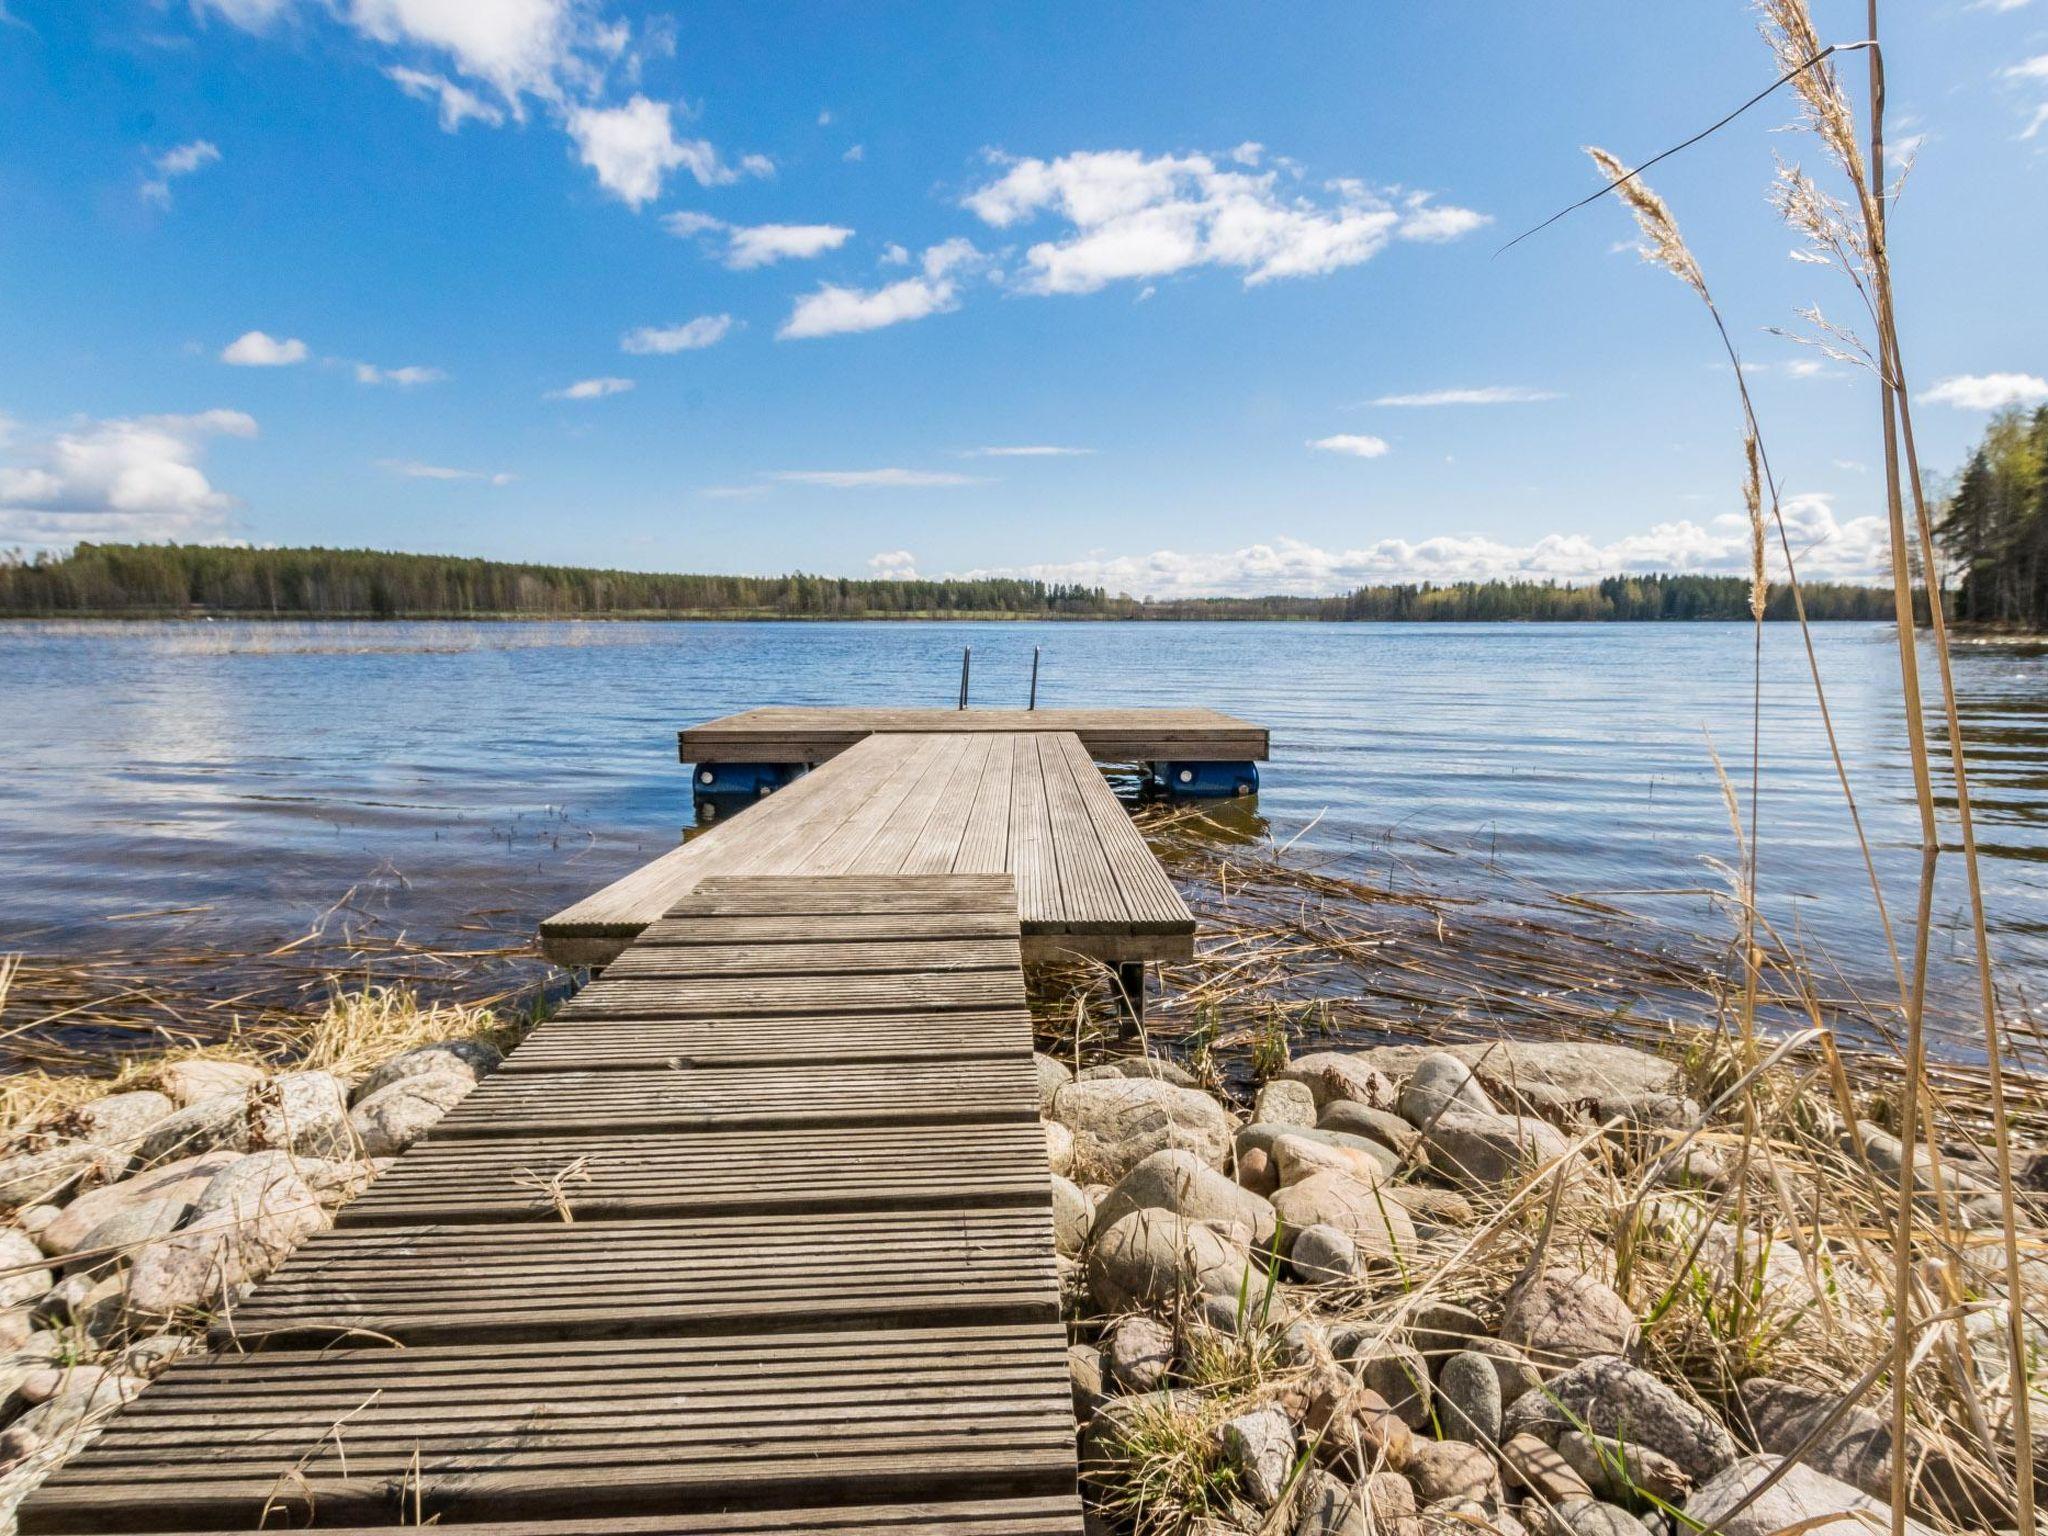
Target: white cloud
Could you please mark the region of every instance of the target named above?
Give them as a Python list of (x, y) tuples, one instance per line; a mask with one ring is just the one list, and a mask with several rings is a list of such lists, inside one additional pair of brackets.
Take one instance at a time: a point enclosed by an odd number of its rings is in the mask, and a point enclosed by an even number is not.
[(735, 225), (700, 212), (684, 211), (663, 216), (663, 226), (671, 233), (684, 238), (695, 236), (718, 237), (724, 243), (720, 258), (730, 270), (751, 270), (787, 259), (808, 259), (838, 248), (856, 233), (852, 228), (830, 225), (763, 224), (751, 226)]
[(150, 166), (155, 173), (141, 182), (140, 194), (145, 200), (165, 209), (171, 205), (171, 184), (174, 179), (190, 175), (210, 164), (218, 163), (222, 159), (220, 150), (210, 141), (197, 139), (150, 157)]
[(962, 202), (988, 225), (1006, 229), (1048, 213), (1068, 222), (1072, 232), (1028, 247), (1021, 287), (1037, 293), (1088, 293), (1120, 280), (1155, 278), (1209, 264), (1239, 270), (1247, 287), (1282, 278), (1321, 275), (1368, 261), (1396, 238), (1436, 242), (1454, 239), (1488, 220), (1467, 209), (1429, 206), (1427, 194), (1409, 194), (1398, 207), (1393, 194), (1351, 179), (1327, 183), (1324, 201), (1280, 192), (1280, 171), (1228, 170), (1202, 154), (1148, 156), (1139, 150), (1077, 152), (1051, 160), (992, 157), (1005, 169), (997, 179), (969, 193)]
[(580, 380), (560, 389), (547, 392), (543, 398), (550, 400), (584, 401), (608, 397), (629, 391), (635, 387), (635, 380), (608, 376)]
[(942, 471), (921, 471), (895, 467), (864, 470), (815, 470), (774, 472), (769, 478), (784, 483), (835, 488), (917, 488), (952, 487), (982, 483), (977, 477)]
[(844, 162), (851, 163), (858, 163), (864, 161), (864, 145), (856, 143), (843, 152), (841, 157)]
[(1557, 391), (1521, 386), (1486, 386), (1466, 388), (1448, 388), (1421, 392), (1384, 395), (1373, 399), (1370, 404), (1381, 407), (1404, 407), (1427, 408), (1433, 407), (1545, 402), (1562, 398)]
[(730, 314), (699, 316), (683, 323), (665, 327), (642, 326), (621, 336), (620, 347), (624, 353), (639, 355), (670, 355), (684, 351), (703, 349), (717, 344), (731, 331), (735, 323)]
[(253, 438), (258, 430), (254, 419), (239, 411), (218, 409), (190, 415), (164, 415), (84, 421), (44, 437), (27, 439), (0, 461), (0, 539), (42, 547), (61, 546), (87, 539), (207, 541), (222, 538), (236, 500), (212, 485), (200, 466), (207, 440), (216, 437)]
[(873, 578), (885, 580), (913, 581), (919, 579), (915, 556), (909, 550), (898, 550), (879, 552), (868, 558), (867, 565)]
[(1249, 167), (1257, 167), (1265, 155), (1265, 146), (1257, 141), (1244, 141), (1229, 152), (1229, 158), (1235, 163)]
[(702, 187), (737, 181), (740, 173), (724, 165), (707, 139), (676, 139), (670, 105), (636, 94), (625, 105), (608, 108), (578, 107), (569, 112), (565, 124), (583, 163), (594, 171), (601, 186), (635, 209), (659, 196), (668, 171), (685, 168)]
[(2048, 380), (2039, 376), (2019, 373), (1994, 373), (1982, 375), (1963, 375), (1943, 379), (1916, 397), (1923, 403), (1948, 405), (1967, 410), (1988, 411), (2011, 405), (2033, 405), (2048, 401)]
[(250, 330), (226, 346), (220, 354), (220, 361), (234, 366), (271, 367), (295, 365), (306, 360), (309, 355), (308, 345), (296, 338), (275, 339), (261, 330)]
[(502, 126), (505, 120), (504, 112), (478, 95), (441, 74), (400, 66), (393, 66), (385, 70), (386, 75), (408, 95), (421, 100), (438, 101), (440, 125), (445, 132), (456, 133), (466, 120), (475, 120), (493, 127)]
[(493, 486), (503, 486), (513, 483), (517, 477), (509, 472), (493, 472), (446, 467), (413, 460), (382, 459), (377, 461), (379, 467), (401, 477), (442, 481), (468, 481), (483, 482)]
[(892, 242), (885, 245), (880, 260), (882, 265), (898, 266), (910, 264), (911, 256), (907, 248), (900, 244)]
[(1390, 450), (1388, 443), (1379, 437), (1363, 434), (1340, 434), (1309, 441), (1306, 446), (1316, 450), (1366, 458), (1384, 457)]
[(868, 331), (955, 309), (958, 303), (958, 274), (980, 262), (980, 253), (965, 239), (956, 238), (926, 249), (921, 259), (923, 276), (904, 279), (871, 291), (828, 284), (798, 299), (790, 316), (777, 333), (779, 339), (796, 339)]
[(2032, 81), (2048, 81), (2048, 54), (2042, 54), (2026, 60), (2019, 64), (2005, 68), (2001, 73), (2005, 78)]
[(517, 115), (523, 94), (558, 101), (568, 85), (593, 83), (595, 66), (583, 56), (584, 51), (607, 52), (615, 35), (598, 25), (581, 0), (351, 0), (346, 19), (359, 31), (386, 45), (412, 45), (446, 54), (460, 73), (492, 86)]
[[(1326, 595), (1369, 584), (1499, 579), (1583, 582), (1626, 571), (1746, 575), (1750, 556), (1747, 518), (1734, 512), (1702, 523), (1679, 519), (1604, 543), (1579, 534), (1553, 534), (1527, 544), (1514, 544), (1485, 535), (1445, 535), (1413, 541), (1393, 537), (1356, 549), (1329, 550), (1290, 537), (1222, 552), (1161, 550), (1143, 555), (1092, 554), (1082, 559), (951, 573), (968, 579), (999, 575), (1102, 586), (1114, 591), (1163, 597), (1269, 594)], [(1813, 494), (1791, 498), (1783, 508), (1804, 579), (1861, 581), (1878, 577), (1885, 568), (1889, 542), (1882, 519), (1873, 516), (1839, 519), (1828, 496)]]
[(404, 389), (445, 380), (448, 375), (441, 369), (419, 365), (407, 365), (394, 368), (381, 368), (374, 364), (359, 362), (352, 368), (357, 382), (367, 385), (391, 384)]
[(964, 451), (964, 456), (973, 457), (1063, 457), (1092, 455), (1096, 450), (1088, 448), (1050, 445), (1022, 445), (1018, 446), (992, 446), (980, 447)]

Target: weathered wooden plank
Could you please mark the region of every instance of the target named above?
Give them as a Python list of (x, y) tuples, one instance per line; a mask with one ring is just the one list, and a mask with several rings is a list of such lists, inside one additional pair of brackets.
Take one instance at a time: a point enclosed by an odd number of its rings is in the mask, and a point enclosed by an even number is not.
[[(950, 1536), (1077, 1536), (1084, 1518), (1077, 1495), (1038, 1496), (990, 1500), (847, 1505), (828, 1510), (806, 1509), (696, 1513), (668, 1513), (641, 1517), (492, 1520), (461, 1524), (463, 1536), (898, 1536), (946, 1533)], [(390, 1536), (392, 1526), (337, 1526), (323, 1522), (319, 1528), (329, 1536)], [(196, 1532), (193, 1536), (248, 1536), (247, 1530)]]
[[(1019, 930), (1012, 897), (1005, 897), (1006, 910), (924, 913), (838, 914), (831, 928), (838, 940), (900, 941), (1017, 937)], [(816, 940), (817, 924), (806, 919), (814, 914), (732, 917), (697, 915), (660, 918), (642, 931), (635, 942), (639, 948), (683, 946), (720, 946), (738, 943), (757, 944), (798, 943)], [(976, 743), (986, 751), (986, 740)]]
[(684, 993), (676, 983), (657, 979), (601, 977), (576, 996), (576, 1016), (675, 1014), (703, 1017), (746, 1015), (760, 1017), (823, 1012), (894, 1012), (909, 1009), (989, 1009), (1024, 1005), (1022, 975), (1005, 971), (975, 971), (944, 974), (887, 974), (871, 976), (717, 977), (693, 979)]
[(1073, 737), (1043, 735), (1033, 738), (1044, 786), (1048, 828), (1060, 885), (1059, 912), (1062, 927), (1072, 930), (1126, 926), (1131, 917), (1086, 805), (1088, 790), (1107, 795), (1110, 791), (1090, 763), (1085, 786), (1077, 781), (1062, 747)]
[(808, 942), (706, 946), (635, 946), (606, 970), (607, 979), (769, 976), (876, 974), (898, 972), (940, 973), (1011, 968), (1019, 964), (1017, 938), (913, 940), (840, 939), (819, 934)]
[(753, 1067), (800, 1065), (822, 1069), (844, 1063), (931, 1060), (964, 1062), (993, 1057), (1022, 1057), (1031, 1053), (1033, 1037), (1030, 1015), (1023, 1008), (977, 1011), (784, 1016), (772, 1030), (764, 1030), (757, 1019), (664, 1019), (643, 1017), (557, 1018), (535, 1028), (501, 1066), (501, 1074), (659, 1065)]
[(179, 1363), (52, 1478), (24, 1516), (24, 1532), (218, 1528), (321, 1521), (471, 1520), (519, 1513), (602, 1517), (736, 1506), (1071, 1492), (1073, 1465), (1061, 1328), (1045, 1324), (752, 1337), (742, 1340), (669, 1339), (280, 1353)]
[(661, 1067), (594, 1072), (493, 1074), (435, 1125), (434, 1139), (617, 1132), (626, 1130), (795, 1129), (821, 1126), (1037, 1123), (1036, 1075), (1028, 1059), (979, 1061), (970, 1068), (934, 1062), (851, 1063), (816, 1072)]
[(1043, 1135), (1035, 1123), (992, 1126), (822, 1127), (797, 1137), (774, 1131), (486, 1139), (438, 1138), (418, 1144), (337, 1215), (337, 1226), (561, 1219), (559, 1201), (579, 1219), (757, 1212), (911, 1209), (950, 1204), (1050, 1205)]
[(1000, 738), (984, 735), (964, 736), (965, 748), (943, 799), (926, 824), (915, 845), (898, 866), (898, 875), (943, 874), (952, 872), (992, 751), (996, 750)]
[(1061, 919), (1059, 878), (1049, 826), (1043, 776), (1035, 736), (1020, 734), (1010, 738), (1012, 766), (1009, 860), (1017, 886), (1020, 924), (1026, 928)]
[(971, 710), (836, 708), (767, 706), (679, 731), (680, 761), (825, 761), (872, 734), (1020, 732), (1070, 732), (1076, 734), (1094, 757), (1110, 761), (1165, 759), (1262, 760), (1269, 754), (1268, 732), (1262, 727), (1207, 708), (1120, 708), (1024, 710), (978, 709)]
[[(1169, 931), (1193, 936), (1193, 916), (1149, 849), (1124, 808), (1108, 790), (1076, 742), (1058, 739), (1050, 745), (1066, 758), (1078, 784), (1084, 787), (1083, 800), (1128, 908), (1132, 925), (1138, 931)], [(1086, 792), (1091, 787), (1101, 793)]]
[(1060, 1307), (1047, 1210), (955, 1208), (922, 1211), (737, 1217), (721, 1219), (348, 1230), (317, 1235), (214, 1330), (216, 1347), (313, 1346), (379, 1336), (409, 1345), (975, 1323), (1057, 1321)]
[[(973, 801), (952, 868), (955, 875), (1007, 873), (1012, 869), (1010, 850), (1011, 801), (1014, 753), (1008, 736), (990, 737), (980, 781), (975, 788)], [(1012, 905), (1018, 906), (1013, 880)]]

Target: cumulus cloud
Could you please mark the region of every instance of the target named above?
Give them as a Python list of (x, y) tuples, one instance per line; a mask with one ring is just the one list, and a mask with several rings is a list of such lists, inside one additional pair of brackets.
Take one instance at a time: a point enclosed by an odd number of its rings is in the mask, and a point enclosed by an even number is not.
[(666, 215), (661, 222), (669, 232), (683, 238), (701, 237), (708, 253), (716, 255), (731, 270), (751, 270), (789, 259), (809, 259), (841, 247), (856, 232), (850, 227), (820, 224), (801, 225), (789, 224), (735, 225), (700, 212), (686, 211)]
[(140, 186), (140, 194), (144, 200), (168, 209), (172, 200), (171, 184), (175, 179), (190, 175), (222, 158), (219, 149), (210, 141), (197, 139), (152, 156), (148, 161), (153, 174), (145, 177)]
[(223, 537), (236, 500), (213, 486), (201, 467), (207, 441), (217, 437), (253, 438), (258, 424), (241, 411), (217, 409), (194, 414), (87, 420), (47, 435), (0, 445), (0, 540), (50, 548), (92, 539), (205, 541)]
[(1966, 410), (1989, 411), (2012, 405), (2036, 405), (2048, 400), (2048, 380), (2036, 375), (2009, 372), (1978, 375), (1961, 375), (1943, 379), (1917, 397), (1922, 403), (1943, 404)]
[(982, 483), (977, 477), (942, 471), (924, 471), (895, 467), (886, 467), (864, 470), (808, 470), (775, 472), (768, 477), (782, 483), (843, 489), (952, 487)]
[(565, 124), (582, 160), (596, 175), (600, 185), (636, 210), (659, 196), (667, 173), (681, 167), (704, 187), (737, 181), (741, 172), (725, 165), (712, 145), (706, 139), (677, 139), (670, 105), (637, 94), (623, 105), (609, 108), (579, 107), (570, 111)]
[(887, 580), (919, 580), (915, 556), (908, 550), (899, 549), (879, 552), (869, 557), (867, 565), (873, 578)]
[[(1433, 205), (1427, 194), (1399, 194), (1354, 180), (1329, 181), (1318, 199), (1282, 187), (1280, 170), (1226, 169), (1206, 154), (1148, 156), (1137, 150), (1075, 152), (1052, 160), (991, 156), (1003, 173), (965, 196), (963, 204), (991, 227), (1007, 230), (1047, 214), (1067, 222), (1069, 232), (1027, 248), (1021, 287), (1037, 293), (1088, 293), (1120, 280), (1155, 278), (1207, 265), (1239, 270), (1247, 287), (1282, 278), (1320, 275), (1366, 262), (1397, 238), (1429, 242), (1452, 241), (1489, 220), (1469, 209)], [(1239, 164), (1256, 164), (1259, 146), (1239, 146)]]
[[(1355, 549), (1332, 550), (1289, 538), (1218, 552), (1157, 551), (1141, 555), (1093, 554), (1081, 560), (955, 572), (968, 579), (1000, 575), (1103, 586), (1113, 591), (1160, 597), (1269, 594), (1326, 595), (1368, 584), (1496, 579), (1583, 582), (1625, 571), (1746, 575), (1750, 556), (1747, 518), (1734, 512), (1703, 524), (1683, 519), (1604, 543), (1580, 534), (1555, 534), (1521, 545), (1482, 535), (1435, 536), (1415, 541), (1393, 538)], [(1799, 555), (1801, 574), (1809, 579), (1870, 580), (1884, 571), (1888, 545), (1884, 522), (1875, 515), (1840, 519), (1827, 495), (1793, 497), (1784, 504), (1787, 530)]]
[(382, 368), (374, 364), (359, 362), (352, 367), (357, 382), (367, 385), (392, 385), (401, 388), (409, 388), (445, 380), (447, 376), (443, 370), (423, 365), (406, 365), (393, 368)]
[(1414, 408), (1544, 402), (1562, 398), (1556, 391), (1520, 386), (1485, 386), (1468, 388), (1448, 388), (1429, 391), (1383, 395), (1370, 401), (1373, 406)]
[(294, 365), (305, 361), (310, 354), (307, 345), (297, 338), (275, 338), (260, 330), (251, 330), (238, 337), (220, 352), (220, 361), (231, 365), (250, 367), (273, 367)]
[(870, 291), (830, 284), (797, 299), (790, 316), (777, 333), (779, 339), (800, 339), (873, 330), (958, 308), (958, 278), (981, 262), (981, 255), (968, 240), (956, 238), (928, 248), (921, 257), (921, 274)]
[(377, 461), (379, 467), (401, 477), (451, 482), (470, 481), (486, 483), (492, 486), (503, 486), (513, 483), (517, 477), (512, 473), (463, 469), (437, 465), (414, 460), (384, 459)]
[(1315, 450), (1365, 458), (1377, 458), (1385, 456), (1390, 450), (1389, 444), (1381, 438), (1366, 434), (1340, 434), (1309, 441), (1307, 446)]
[(629, 391), (635, 387), (635, 381), (627, 378), (605, 376), (581, 380), (559, 389), (547, 392), (543, 398), (550, 400), (584, 401), (608, 397)]
[(410, 97), (438, 102), (440, 125), (444, 132), (456, 133), (465, 121), (474, 120), (492, 127), (502, 126), (506, 115), (501, 109), (442, 74), (400, 66), (386, 68), (385, 74)]
[(667, 355), (713, 347), (731, 331), (735, 323), (731, 315), (722, 314), (701, 316), (679, 324), (664, 327), (644, 326), (625, 333), (620, 340), (621, 351), (636, 355)]

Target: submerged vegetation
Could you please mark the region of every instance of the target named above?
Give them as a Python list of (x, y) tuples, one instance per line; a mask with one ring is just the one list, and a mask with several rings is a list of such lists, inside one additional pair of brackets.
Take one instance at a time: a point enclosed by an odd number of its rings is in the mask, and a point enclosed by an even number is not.
[[(1152, 600), (1089, 587), (996, 577), (969, 580), (853, 579), (796, 573), (774, 577), (674, 574), (564, 567), (364, 550), (235, 548), (215, 546), (81, 544), (64, 556), (0, 557), (0, 617), (218, 616), (311, 619), (491, 618), (848, 619), (898, 618), (1385, 621), (1560, 621), (1737, 620), (1749, 617), (1750, 583), (1745, 577), (1658, 574), (1613, 576), (1585, 586), (1527, 580), (1377, 585), (1330, 597), (1259, 596)], [(1808, 618), (1868, 621), (1892, 617), (1889, 593), (1866, 585), (1822, 584), (1803, 588)], [(1775, 591), (1766, 618), (1794, 619), (1791, 593)]]

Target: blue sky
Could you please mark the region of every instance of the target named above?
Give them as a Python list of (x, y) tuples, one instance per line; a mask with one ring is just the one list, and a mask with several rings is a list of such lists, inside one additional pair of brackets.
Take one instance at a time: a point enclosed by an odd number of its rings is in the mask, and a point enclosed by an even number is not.
[[(1500, 256), (1501, 243), (1593, 185), (1583, 143), (1638, 160), (1710, 121), (1772, 76), (1743, 4), (911, 5), (606, 4), (598, 0), (5, 0), (0, 27), (0, 545), (38, 548), (112, 536), (344, 544), (670, 570), (1028, 571), (1139, 592), (1331, 590), (1374, 579), (1743, 567), (1736, 405), (1701, 311), (1677, 282), (1637, 260), (1623, 212), (1599, 204)], [(1893, 230), (1908, 353), (1929, 465), (1952, 466), (1998, 402), (2047, 398), (2048, 0), (1927, 0), (1888, 18), (1893, 136), (1919, 144)], [(1809, 304), (1851, 318), (1840, 277), (1796, 261), (1765, 200), (1776, 154), (1820, 162), (1778, 101), (1657, 172), (1743, 348), (1811, 574), (1866, 574), (1878, 547), (1869, 378), (1766, 332)], [(1823, 36), (1861, 37), (1863, 7), (1818, 0)]]

